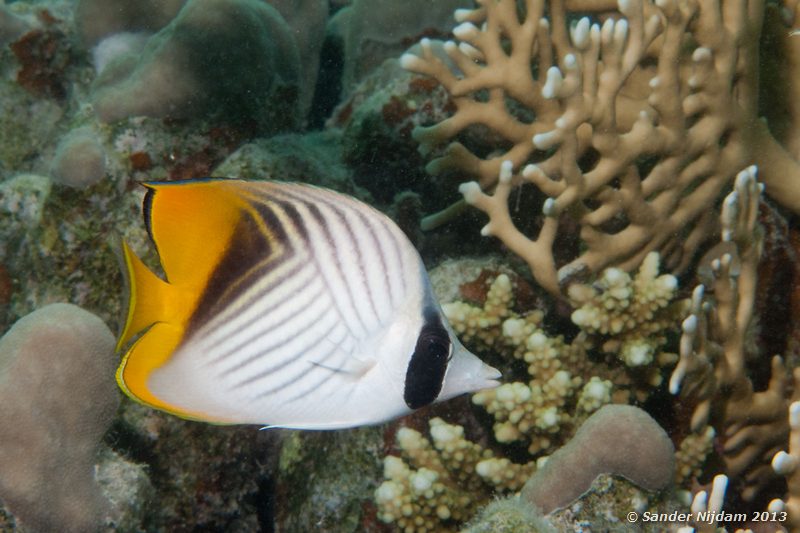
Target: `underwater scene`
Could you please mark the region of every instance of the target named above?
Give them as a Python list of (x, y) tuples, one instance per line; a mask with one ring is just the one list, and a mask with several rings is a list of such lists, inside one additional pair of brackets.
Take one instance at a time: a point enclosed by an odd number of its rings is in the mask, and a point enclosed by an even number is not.
[(526, 533), (531, 532), (800, 532), (800, 8), (795, 0), (2, 0), (0, 18), (0, 532)]

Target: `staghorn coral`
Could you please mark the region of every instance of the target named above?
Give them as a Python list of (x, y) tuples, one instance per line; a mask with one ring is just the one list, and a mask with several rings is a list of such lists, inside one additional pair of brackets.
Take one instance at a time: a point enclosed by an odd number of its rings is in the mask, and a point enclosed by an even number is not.
[[(407, 54), (400, 60), (407, 69), (433, 77), (449, 91), (457, 109), (452, 116), (430, 127), (419, 127), (413, 132), (425, 154), (446, 146), (426, 167), (432, 174), (463, 173), (477, 179), (460, 187), (466, 201), (490, 215), (482, 234), (495, 236), (528, 263), (536, 280), (549, 292), (558, 295), (574, 276), (596, 273), (609, 266), (631, 271), (652, 251), (659, 251), (669, 272), (685, 271), (697, 249), (716, 229), (714, 206), (737, 172), (752, 159), (748, 127), (756, 115), (755, 59), (763, 9), (763, 2), (699, 2), (620, 0), (616, 14), (607, 3), (580, 5), (593, 16), (570, 21), (566, 2), (524, 1), (504, 0), (478, 2), (479, 8), (456, 11), (455, 42), (445, 43), (446, 59), (436, 54), (430, 42), (423, 40), (420, 55)], [(542, 217), (534, 220), (538, 228), (532, 238), (516, 226), (507, 203), (510, 193), (525, 183), (539, 190)], [(479, 125), (500, 140), (476, 151), (460, 143), (460, 135)], [(569, 249), (554, 247), (578, 226), (579, 240)]]
[[(800, 526), (800, 468), (797, 467), (800, 463), (800, 402), (794, 401), (789, 407), (790, 438), (787, 452), (782, 450), (776, 453), (772, 460), (771, 465), (776, 473), (786, 477), (788, 489), (786, 497), (782, 499), (776, 499), (771, 502), (768, 508), (770, 512), (779, 512), (786, 511), (788, 520), (785, 524), (795, 532)], [(795, 379), (800, 378), (796, 371)]]
[(775, 478), (768, 462), (787, 440), (789, 430), (786, 414), (789, 393), (793, 379), (780, 357), (772, 357), (771, 376), (766, 390), (756, 392), (747, 371), (747, 363), (754, 355), (748, 351), (746, 335), (753, 318), (758, 262), (763, 248), (763, 235), (757, 221), (762, 187), (756, 182), (756, 167), (749, 167), (738, 174), (734, 190), (726, 197), (720, 217), (723, 242), (733, 244), (722, 248), (722, 255), (710, 262), (713, 278), (711, 287), (697, 286), (693, 292), (690, 315), (682, 322), (683, 333), (680, 343), (680, 359), (671, 376), (669, 387), (671, 392), (678, 395), (683, 407), (691, 409), (690, 430), (698, 435), (705, 433), (708, 426), (713, 427), (721, 442), (720, 454), (727, 477), (742, 485), (741, 496), (745, 501), (751, 500)]

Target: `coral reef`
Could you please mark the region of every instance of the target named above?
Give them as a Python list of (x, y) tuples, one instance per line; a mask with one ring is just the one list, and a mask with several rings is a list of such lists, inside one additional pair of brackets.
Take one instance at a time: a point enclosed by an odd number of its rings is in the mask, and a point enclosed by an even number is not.
[(740, 496), (746, 500), (752, 499), (775, 478), (768, 463), (788, 437), (788, 421), (785, 415), (793, 378), (778, 355), (772, 358), (770, 379), (766, 390), (755, 392), (751, 378), (747, 374), (747, 364), (753, 357), (748, 348), (746, 334), (752, 323), (757, 279), (757, 268), (763, 247), (763, 232), (757, 223), (761, 189), (756, 180), (756, 168), (750, 167), (738, 174), (734, 190), (725, 199), (720, 219), (723, 243), (731, 243), (733, 247), (723, 247), (721, 255), (710, 262), (714, 280), (707, 290), (702, 284), (696, 287), (693, 293), (690, 315), (683, 321), (679, 361), (670, 378), (670, 392), (680, 395), (684, 407), (691, 408), (690, 428), (696, 434), (703, 434), (710, 424), (723, 439), (721, 457), (725, 465), (725, 473), (732, 480), (745, 485)]
[(4, 429), (0, 435), (0, 498), (21, 524), (37, 531), (55, 531), (84, 532), (96, 529), (109, 505), (101, 493), (93, 473), (102, 436), (110, 425), (119, 402), (119, 395), (113, 379), (115, 362), (111, 355), (114, 349), (114, 338), (106, 325), (96, 316), (76, 306), (65, 304), (51, 304), (21, 319), (0, 339), (0, 422)]
[[(800, 356), (800, 235), (796, 227), (800, 146), (798, 2), (794, 0), (485, 0), (473, 1), (259, 0), (15, 0), (0, 5), (0, 330), (16, 325), (0, 343), (0, 413), (13, 419), (0, 435), (0, 461), (26, 447), (24, 459), (0, 468), (0, 530), (46, 529), (52, 518), (60, 529), (138, 531), (236, 530), (340, 532), (622, 530), (626, 511), (723, 510), (786, 512), (785, 529), (798, 529), (797, 402)], [(210, 175), (309, 182), (346, 192), (391, 213), (413, 239), (428, 267), (449, 258), (433, 285), (462, 341), (503, 370), (503, 386), (425, 410), (397, 423), (345, 432), (313, 433), (207, 426), (165, 416), (124, 400), (114, 420), (99, 395), (76, 401), (95, 378), (88, 349), (68, 358), (41, 355), (71, 351), (81, 330), (62, 331), (54, 348), (6, 364), (7, 339), (51, 302), (70, 301), (117, 329), (124, 304), (124, 286), (113, 251), (121, 236), (138, 251), (146, 250), (139, 181), (196, 178)], [(607, 457), (600, 445), (569, 452), (592, 427), (592, 415), (629, 406), (644, 408), (667, 433), (677, 449), (656, 462), (665, 468), (675, 460), (674, 491), (649, 492), (624, 478), (577, 466)], [(48, 517), (22, 497), (21, 473), (54, 480)], [(516, 493), (550, 475), (538, 490), (553, 498), (567, 486), (575, 489), (544, 516)], [(692, 527), (700, 531), (754, 527), (755, 523), (637, 523), (643, 532)], [(338, 106), (330, 118), (310, 102), (315, 91)], [(72, 468), (51, 458), (82, 449)], [(585, 475), (580, 485), (563, 481), (573, 467)], [(110, 356), (91, 359), (93, 369), (116, 362)], [(644, 425), (633, 422), (616, 431), (621, 438)], [(768, 198), (755, 183), (754, 162)], [(152, 252), (143, 261), (158, 269)]]
[[(562, 336), (550, 336), (543, 328), (543, 312), (535, 311), (520, 314), (511, 310), (515, 289), (507, 275), (501, 274), (490, 281), (483, 306), (479, 307), (463, 302), (444, 303), (443, 309), (449, 321), (465, 341), (493, 350), (499, 350), (525, 363), (528, 382), (507, 382), (496, 389), (479, 392), (473, 396), (473, 403), (483, 406), (495, 419), (494, 436), (501, 443), (526, 441), (531, 455), (550, 450), (559, 443), (553, 438), (575, 429), (586, 416), (610, 401), (627, 402), (632, 398), (643, 400), (663, 382), (663, 369), (676, 361), (676, 356), (665, 349), (666, 338), (686, 309), (686, 302), (675, 299), (675, 279), (669, 275), (658, 275), (658, 254), (653, 254), (633, 277), (612, 269), (606, 270), (595, 285), (573, 285), (569, 292), (577, 297), (571, 319), (582, 331), (568, 344)], [(588, 354), (596, 352), (614, 357), (602, 363)], [(610, 279), (616, 280), (614, 284), (602, 283)], [(613, 360), (625, 362), (624, 368)], [(672, 288), (664, 293), (664, 285)]]
[[(622, 430), (616, 422), (636, 427), (643, 432), (632, 439), (654, 444), (646, 454), (663, 469), (637, 462), (652, 473), (659, 472), (659, 488), (673, 480), (674, 460), (671, 442), (647, 415), (628, 415), (626, 406), (610, 406), (598, 423), (586, 425), (585, 418), (613, 400), (624, 401), (649, 394), (662, 383), (663, 366), (675, 362), (676, 357), (661, 353), (666, 331), (673, 329), (686, 303), (674, 300), (676, 283), (671, 275), (659, 275), (657, 254), (653, 254), (633, 277), (624, 274), (625, 283), (580, 287), (584, 314), (578, 313), (580, 323), (587, 328), (568, 345), (562, 336), (552, 338), (543, 330), (545, 317), (541, 311), (514, 311), (514, 296), (518, 291), (506, 272), (483, 278), (486, 292), (481, 307), (460, 301), (443, 304), (444, 313), (465, 343), (508, 355), (509, 359), (523, 362), (530, 382), (508, 382), (495, 389), (475, 393), (473, 403), (482, 407), (495, 418), (494, 437), (499, 444), (525, 443), (532, 458), (554, 451), (576, 431), (591, 434), (596, 427), (612, 427), (615, 440)], [(382, 520), (419, 531), (450, 527), (468, 517), (476, 504), (488, 502), (488, 486), (497, 491), (518, 491), (536, 463), (516, 464), (489, 448), (464, 438), (464, 428), (435, 418), (430, 421), (430, 440), (411, 428), (398, 429), (397, 444), (403, 459), (391, 456), (386, 458), (384, 474), (386, 480), (375, 493)], [(578, 476), (568, 476), (571, 481), (563, 492), (555, 489), (552, 482), (543, 481), (539, 486), (547, 496), (564, 495), (561, 504), (569, 503), (588, 489), (593, 479), (607, 468), (613, 468), (599, 451), (575, 453), (568, 448), (561, 456), (586, 456), (605, 465), (597, 471), (580, 464), (579, 470), (590, 477), (583, 483), (577, 483)], [(619, 355), (627, 351), (625, 339), (636, 337), (637, 329), (640, 336), (651, 341), (657, 354), (646, 368), (624, 364)], [(540, 470), (544, 479), (559, 478), (568, 468), (558, 461), (548, 470)], [(587, 355), (601, 344), (600, 353), (609, 352), (615, 356), (601, 365)], [(620, 327), (604, 328), (604, 343), (597, 342), (602, 324), (620, 323)], [(595, 445), (602, 439), (596, 434), (588, 437)], [(618, 273), (606, 272), (600, 278), (614, 278)], [(573, 447), (585, 445), (587, 439), (577, 439)], [(609, 453), (625, 449), (608, 446)], [(580, 320), (593, 314), (597, 320)], [(546, 513), (558, 506), (547, 504)], [(454, 450), (460, 460), (451, 461)], [(514, 378), (514, 369), (504, 372)], [(656, 435), (648, 441), (643, 435)]]
[[(761, 3), (703, 3), (620, 1), (620, 16), (608, 16), (611, 6), (600, 4), (590, 10), (603, 24), (585, 16), (568, 27), (565, 3), (547, 4), (540, 0), (527, 0), (518, 17), (516, 1), (480, 2), (480, 8), (456, 11), (455, 41), (444, 44), (446, 59), (437, 54), (429, 41), (423, 41), (420, 55), (407, 54), (400, 60), (407, 69), (434, 77), (450, 92), (457, 110), (442, 122), (413, 131), (424, 154), (448, 145), (426, 168), (435, 175), (460, 171), (479, 180), (461, 186), (466, 201), (490, 215), (482, 234), (495, 236), (529, 264), (533, 275), (545, 290), (558, 295), (574, 276), (597, 273), (609, 265), (631, 271), (652, 251), (659, 251), (669, 271), (682, 272), (715, 227), (714, 202), (731, 183), (736, 172), (752, 159), (746, 126), (756, 118), (755, 61), (761, 18)], [(508, 205), (509, 193), (524, 183), (539, 189), (542, 214), (534, 237), (527, 237), (512, 220)], [(458, 141), (460, 133), (479, 124), (502, 139), (483, 158)], [(579, 239), (569, 239), (564, 232), (578, 232)], [(572, 242), (572, 246), (555, 248), (555, 243)]]

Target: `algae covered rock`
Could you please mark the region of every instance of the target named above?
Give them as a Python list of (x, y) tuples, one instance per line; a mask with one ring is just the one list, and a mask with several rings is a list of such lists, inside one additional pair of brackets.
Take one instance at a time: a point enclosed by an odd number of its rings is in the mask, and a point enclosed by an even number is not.
[(276, 478), (275, 495), (275, 531), (292, 532), (365, 533), (381, 530), (376, 517), (372, 497), (381, 475), (384, 451), (384, 427), (368, 427), (353, 430), (313, 432), (287, 431), (284, 436)]
[(463, 529), (460, 533), (555, 533), (556, 529), (534, 508), (516, 496), (496, 500), (483, 508), (475, 518)]

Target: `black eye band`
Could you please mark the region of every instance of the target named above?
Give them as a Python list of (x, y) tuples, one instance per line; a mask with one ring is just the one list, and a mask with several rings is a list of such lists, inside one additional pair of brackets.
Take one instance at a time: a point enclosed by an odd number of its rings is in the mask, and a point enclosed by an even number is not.
[(433, 315), (423, 327), (418, 337), (414, 352), (411, 357), (407, 371), (404, 390), (404, 399), (409, 408), (417, 409), (433, 402), (438, 396), (441, 391), (446, 370), (452, 354), (452, 345), (447, 331), (442, 325), (438, 315)]

